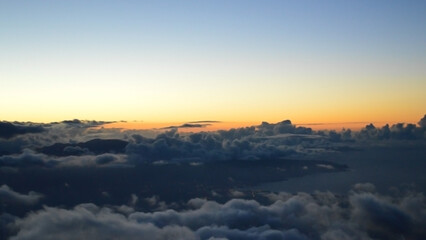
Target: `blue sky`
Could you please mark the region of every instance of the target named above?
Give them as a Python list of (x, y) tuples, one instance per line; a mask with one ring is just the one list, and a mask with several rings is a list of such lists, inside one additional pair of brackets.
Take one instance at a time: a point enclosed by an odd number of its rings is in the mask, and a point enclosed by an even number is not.
[[(277, 120), (287, 116), (303, 121), (331, 121), (344, 109), (360, 113), (352, 115), (346, 112), (347, 119), (360, 115), (364, 117), (354, 120), (408, 120), (401, 115), (407, 115), (409, 119), (418, 119), (426, 108), (424, 95), (426, 71), (426, 3), (422, 1), (1, 1), (0, 6), (0, 52), (0, 84), (5, 120), (60, 120), (66, 118), (148, 119), (154, 121), (190, 120), (196, 118), (216, 118), (210, 112), (214, 111), (220, 120), (257, 120), (259, 114), (268, 120)], [(45, 110), (38, 119), (30, 119), (38, 105)], [(362, 109), (365, 104), (360, 98), (367, 98), (372, 108)], [(331, 120), (317, 115), (322, 112), (331, 116)], [(332, 106), (336, 99), (342, 103), (338, 106)], [(401, 106), (416, 105), (407, 110)], [(375, 116), (377, 108), (385, 109)], [(391, 110), (393, 105), (398, 111)]]

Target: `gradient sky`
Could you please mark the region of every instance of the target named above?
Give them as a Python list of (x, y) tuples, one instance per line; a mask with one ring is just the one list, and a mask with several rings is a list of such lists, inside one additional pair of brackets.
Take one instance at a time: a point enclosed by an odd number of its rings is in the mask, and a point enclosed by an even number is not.
[(0, 4), (0, 120), (49, 122), (75, 118), (98, 120), (140, 120), (152, 122), (211, 120), (246, 122), (291, 120), (295, 122), (399, 121), (417, 122), (426, 112), (426, 1), (179, 1), (12, 1), (2, 0)]

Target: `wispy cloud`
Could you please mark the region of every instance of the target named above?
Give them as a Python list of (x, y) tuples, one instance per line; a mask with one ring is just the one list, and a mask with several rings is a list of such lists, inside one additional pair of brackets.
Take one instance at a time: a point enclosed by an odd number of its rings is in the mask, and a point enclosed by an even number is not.
[(7, 185), (4, 185), (0, 186), (0, 203), (2, 204), (17, 205), (23, 204), (24, 205), (33, 205), (39, 202), (43, 195), (39, 193), (31, 191), (27, 194), (22, 194), (18, 192), (15, 191), (8, 186)]

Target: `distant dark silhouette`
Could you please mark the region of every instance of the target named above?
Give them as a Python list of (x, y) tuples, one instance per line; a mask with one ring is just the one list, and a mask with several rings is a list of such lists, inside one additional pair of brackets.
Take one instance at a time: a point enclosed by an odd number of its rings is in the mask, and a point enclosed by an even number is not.
[(80, 155), (89, 154), (118, 153), (124, 153), (126, 145), (127, 147), (128, 142), (126, 141), (115, 139), (94, 139), (89, 141), (80, 143), (56, 143), (50, 146), (44, 147), (37, 149), (38, 152), (43, 153), (48, 155), (61, 156)]
[(8, 139), (13, 137), (17, 135), (31, 133), (39, 133), (45, 131), (44, 127), (38, 126), (23, 126), (15, 125), (9, 122), (0, 122), (0, 138), (4, 138)]

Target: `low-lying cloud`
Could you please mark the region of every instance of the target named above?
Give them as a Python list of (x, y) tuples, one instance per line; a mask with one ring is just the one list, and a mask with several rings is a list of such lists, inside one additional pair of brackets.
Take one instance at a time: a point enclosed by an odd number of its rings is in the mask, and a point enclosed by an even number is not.
[[(249, 192), (240, 188), (253, 184), (271, 181), (279, 181), (306, 174), (333, 172), (343, 173), (348, 167), (329, 157), (336, 153), (354, 154), (352, 158), (362, 157), (368, 154), (384, 158), (395, 152), (415, 154), (423, 154), (426, 146), (426, 116), (417, 124), (397, 124), (378, 127), (370, 124), (359, 131), (316, 131), (306, 127), (295, 126), (288, 120), (273, 124), (264, 122), (259, 125), (211, 132), (181, 133), (178, 126), (165, 130), (140, 130), (102, 129), (103, 122), (73, 120), (47, 124), (19, 123), (1, 123), (8, 129), (15, 129), (13, 133), (0, 135), (0, 171), (1, 175), (0, 200), (5, 212), (0, 215), (0, 227), (5, 228), (12, 239), (105, 239), (109, 238), (138, 239), (142, 237), (149, 239), (345, 239), (426, 239), (426, 232), (423, 227), (426, 223), (426, 201), (422, 193), (400, 192), (385, 196), (376, 192), (376, 186), (370, 183), (356, 184), (348, 194), (337, 194), (329, 192), (299, 193)], [(188, 123), (190, 128), (212, 123), (205, 121)], [(401, 162), (400, 166), (404, 165), (405, 157), (391, 160)], [(416, 160), (406, 164), (423, 166)], [(399, 169), (388, 170), (390, 174), (398, 174)], [(377, 189), (392, 187), (377, 185)], [(422, 180), (414, 183), (422, 186)], [(42, 204), (50, 205), (40, 209)]]
[(38, 153), (28, 149), (24, 149), (23, 153), (19, 154), (0, 156), (0, 167), (24, 168), (37, 167), (51, 167), (82, 166), (104, 166), (114, 164), (123, 164), (127, 163), (126, 156), (122, 154), (113, 154), (107, 153), (96, 155), (91, 154), (87, 155), (73, 155), (61, 157), (51, 156), (43, 154)]
[(110, 207), (102, 207), (92, 204), (81, 204), (71, 209), (64, 209), (56, 207), (47, 207), (18, 220), (13, 225), (17, 230), (16, 236), (10, 238), (15, 240), (30, 239), (98, 239), (113, 238), (138, 239), (142, 237), (151, 239), (302, 239), (422, 239), (426, 237), (424, 226), (426, 222), (426, 200), (423, 194), (410, 192), (400, 196), (384, 196), (374, 192), (361, 190), (360, 185), (347, 195), (336, 195), (330, 192), (317, 192), (313, 194), (301, 193), (296, 194), (280, 193), (270, 193), (265, 195), (270, 202), (262, 204), (255, 200), (233, 199), (223, 203), (196, 198), (191, 200), (187, 203), (188, 208), (179, 211), (171, 209), (151, 212), (134, 212), (121, 213)]
[[(24, 161), (23, 156), (27, 156), (27, 149), (31, 149), (35, 154), (42, 153), (58, 160), (63, 157), (84, 156), (107, 154), (125, 154), (129, 164), (135, 164), (159, 162), (195, 162), (237, 160), (288, 159), (314, 159), (333, 152), (356, 151), (364, 148), (381, 147), (395, 147), (406, 146), (422, 148), (426, 146), (425, 117), (420, 120), (419, 125), (398, 123), (391, 126), (376, 127), (371, 124), (360, 130), (355, 132), (348, 129), (340, 131), (316, 131), (306, 127), (297, 127), (287, 120), (275, 124), (264, 122), (257, 126), (239, 128), (209, 132), (187, 133), (181, 133), (177, 130), (182, 127), (199, 127), (210, 122), (190, 123), (180, 126), (173, 126), (167, 130), (153, 130), (149, 133), (145, 130), (124, 130), (99, 128), (104, 122), (74, 120), (37, 126), (20, 123), (22, 128), (35, 130), (30, 134), (21, 134), (9, 139), (0, 139), (0, 155), (8, 159), (0, 160), (0, 164), (11, 164), (12, 158), (17, 160), (15, 165), (19, 165)], [(29, 165), (43, 162), (36, 159), (29, 161)], [(3, 121), (3, 125), (15, 125)]]
[(42, 194), (35, 192), (31, 191), (27, 194), (22, 194), (18, 192), (15, 191), (8, 186), (7, 185), (3, 185), (1, 186), (0, 187), (0, 203), (2, 204), (23, 205), (33, 205), (38, 203), (43, 196)]
[(4, 138), (8, 139), (18, 135), (30, 133), (40, 133), (44, 131), (46, 130), (42, 127), (42, 126), (30, 124), (26, 124), (16, 123), (15, 124), (8, 122), (0, 122), (0, 138)]
[(404, 124), (386, 125), (378, 129), (371, 123), (357, 133), (350, 130), (334, 131), (314, 131), (310, 128), (294, 126), (290, 121), (286, 120), (275, 124), (263, 122), (260, 126), (256, 126), (211, 132), (204, 132), (188, 134), (181, 134), (175, 129), (158, 135), (154, 138), (146, 138), (140, 135), (132, 135), (127, 146), (126, 153), (132, 162), (179, 161), (207, 161), (230, 160), (255, 160), (281, 158), (313, 158), (329, 152), (355, 150), (377, 146), (412, 145), (419, 145), (424, 147), (426, 143), (426, 128), (412, 124)]

